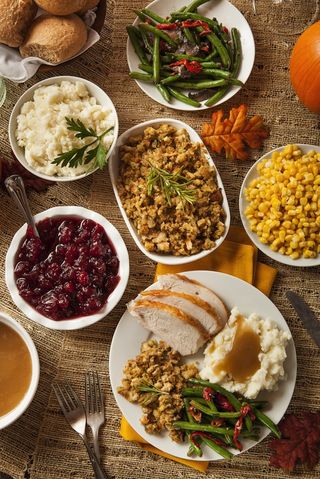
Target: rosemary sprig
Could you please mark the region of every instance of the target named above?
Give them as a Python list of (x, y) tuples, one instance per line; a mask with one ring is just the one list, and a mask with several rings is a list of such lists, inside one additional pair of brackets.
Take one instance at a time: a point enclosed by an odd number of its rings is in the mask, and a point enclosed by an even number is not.
[(180, 169), (178, 173), (170, 173), (163, 169), (157, 167), (150, 163), (151, 168), (147, 177), (147, 194), (151, 196), (153, 192), (156, 185), (158, 185), (163, 192), (165, 196), (167, 203), (171, 206), (171, 200), (172, 196), (179, 196), (183, 200), (191, 204), (195, 202), (195, 190), (190, 189), (186, 187), (192, 182), (192, 180), (188, 180), (180, 174)]
[(141, 382), (140, 386), (138, 387), (139, 391), (144, 393), (142, 397), (139, 400), (139, 404), (140, 404), (145, 407), (152, 403), (156, 400), (158, 396), (164, 395), (168, 395), (171, 393), (164, 391), (162, 391), (155, 387), (153, 385), (146, 382)]
[[(67, 166), (72, 167), (76, 167), (83, 164), (87, 164), (92, 162), (90, 169), (94, 169), (98, 167), (102, 169), (107, 165), (106, 156), (108, 151), (105, 147), (102, 142), (103, 137), (110, 131), (114, 128), (113, 127), (107, 128), (102, 134), (98, 135), (93, 128), (88, 128), (79, 120), (71, 118), (65, 117), (68, 130), (76, 132), (75, 137), (80, 139), (89, 138), (94, 138), (93, 141), (81, 147), (72, 149), (67, 152), (59, 154), (52, 162), (53, 164), (60, 165), (63, 167)], [(94, 145), (94, 147), (89, 149), (88, 148)]]

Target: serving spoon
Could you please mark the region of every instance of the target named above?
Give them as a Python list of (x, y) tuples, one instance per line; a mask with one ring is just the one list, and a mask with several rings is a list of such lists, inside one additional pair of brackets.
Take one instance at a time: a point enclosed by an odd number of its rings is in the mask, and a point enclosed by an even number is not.
[(30, 206), (27, 198), (23, 180), (21, 176), (17, 175), (11, 175), (5, 179), (5, 185), (9, 194), (15, 202), (23, 216), (25, 217), (27, 223), (32, 229), (35, 236), (40, 237), (35, 223), (34, 218), (31, 212)]

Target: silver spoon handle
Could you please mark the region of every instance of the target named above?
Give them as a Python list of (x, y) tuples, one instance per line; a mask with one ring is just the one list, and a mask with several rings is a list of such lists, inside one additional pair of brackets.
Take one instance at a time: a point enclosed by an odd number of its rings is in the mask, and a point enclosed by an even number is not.
[(15, 202), (20, 210), (23, 216), (25, 217), (27, 224), (31, 226), (36, 236), (39, 236), (31, 210), (29, 204), (26, 194), (23, 179), (18, 175), (12, 175), (5, 179), (5, 185), (8, 192)]

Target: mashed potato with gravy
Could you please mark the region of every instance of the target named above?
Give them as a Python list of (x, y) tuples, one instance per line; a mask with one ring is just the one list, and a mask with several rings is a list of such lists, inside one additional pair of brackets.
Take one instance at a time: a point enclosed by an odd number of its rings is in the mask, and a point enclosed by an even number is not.
[[(225, 327), (208, 345), (205, 351), (204, 365), (200, 373), (200, 377), (220, 384), (228, 390), (232, 392), (237, 392), (250, 399), (255, 399), (261, 390), (276, 390), (278, 381), (285, 377), (283, 366), (286, 355), (285, 350), (287, 343), (291, 337), (290, 333), (280, 330), (276, 324), (268, 318), (264, 319), (253, 312), (247, 319), (241, 314), (236, 306), (231, 312), (231, 315)], [(230, 352), (235, 348), (234, 344), (239, 322), (238, 322), (240, 316), (245, 328), (252, 333), (252, 340), (256, 337), (258, 341), (257, 362), (258, 366), (253, 374), (242, 381), (235, 380), (226, 369), (224, 362), (226, 357), (230, 356)], [(241, 357), (237, 359), (241, 362)], [(246, 357), (244, 353), (242, 357)]]
[[(50, 176), (78, 176), (89, 170), (92, 164), (83, 165), (73, 168), (53, 164), (52, 162), (58, 155), (92, 142), (92, 138), (79, 139), (75, 137), (75, 132), (68, 130), (65, 118), (69, 117), (83, 122), (85, 126), (93, 128), (97, 134), (101, 134), (106, 130), (114, 125), (114, 120), (112, 111), (98, 104), (96, 99), (90, 95), (84, 83), (80, 82), (61, 81), (61, 83), (43, 86), (35, 90), (33, 100), (27, 102), (22, 106), (21, 111), (17, 118), (17, 125), (16, 136), (19, 146), (24, 148), (25, 158), (29, 165), (37, 171)], [(103, 137), (103, 144), (108, 150), (113, 140), (113, 129)]]

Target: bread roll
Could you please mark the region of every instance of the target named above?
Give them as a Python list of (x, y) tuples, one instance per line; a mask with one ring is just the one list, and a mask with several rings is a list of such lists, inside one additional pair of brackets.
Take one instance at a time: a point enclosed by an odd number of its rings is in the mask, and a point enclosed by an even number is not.
[(45, 14), (40, 16), (32, 23), (24, 43), (20, 46), (20, 52), (22, 57), (26, 57), (33, 56), (38, 57), (51, 63), (60, 63), (70, 58), (79, 52), (85, 44), (87, 40), (87, 28), (85, 24), (78, 16), (74, 14), (62, 17)]
[(37, 7), (33, 0), (1, 0), (0, 9), (0, 42), (11, 47), (18, 47), (22, 44), (28, 29), (37, 12)]
[(84, 7), (86, 0), (35, 0), (38, 6), (47, 12), (56, 15), (68, 15), (76, 12), (80, 10)]
[(82, 14), (86, 12), (88, 10), (93, 8), (97, 6), (100, 1), (101, 0), (85, 0), (84, 5), (78, 13)]

